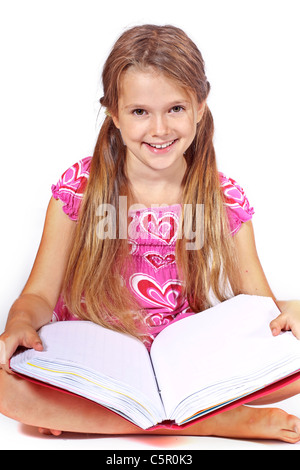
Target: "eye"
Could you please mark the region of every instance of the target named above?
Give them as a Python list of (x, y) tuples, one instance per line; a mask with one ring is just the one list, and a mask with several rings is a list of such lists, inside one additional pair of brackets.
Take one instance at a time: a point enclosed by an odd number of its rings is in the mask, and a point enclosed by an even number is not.
[(145, 110), (141, 109), (135, 109), (134, 111), (133, 109), (133, 114), (137, 116), (142, 116), (146, 113)]
[(177, 106), (173, 106), (171, 109), (171, 112), (176, 113), (178, 113), (184, 110), (183, 106), (179, 105), (175, 105)]

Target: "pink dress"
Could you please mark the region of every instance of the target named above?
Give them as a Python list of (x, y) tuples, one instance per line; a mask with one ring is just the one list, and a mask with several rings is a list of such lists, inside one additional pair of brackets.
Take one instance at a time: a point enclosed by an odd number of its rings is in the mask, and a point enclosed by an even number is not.
[[(178, 233), (181, 205), (177, 205), (154, 208), (144, 208), (140, 210), (130, 211), (129, 240), (131, 247), (131, 257), (128, 276), (124, 281), (134, 294), (145, 313), (144, 320), (148, 333), (144, 338), (145, 345), (148, 349), (156, 335), (164, 328), (171, 323), (193, 314), (189, 307), (187, 300), (182, 294), (182, 284), (178, 277), (175, 256), (175, 246)], [(75, 222), (78, 218), (78, 212), (89, 175), (91, 157), (87, 157), (76, 163), (63, 174), (56, 185), (51, 186), (54, 199), (59, 199), (64, 203), (63, 210)], [(220, 173), (220, 184), (225, 196), (225, 203), (229, 218), (232, 236), (238, 231), (242, 223), (251, 219), (254, 212), (242, 188), (233, 180)], [(64, 304), (61, 296), (54, 310), (52, 321), (77, 320), (77, 318), (69, 312)]]

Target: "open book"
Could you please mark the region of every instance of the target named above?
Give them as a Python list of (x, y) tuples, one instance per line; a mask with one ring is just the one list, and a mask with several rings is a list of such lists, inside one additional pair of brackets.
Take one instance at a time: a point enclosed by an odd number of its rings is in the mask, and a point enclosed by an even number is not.
[(200, 419), (230, 406), (236, 406), (285, 384), (284, 377), (289, 381), (298, 378), (300, 367), (300, 343), (291, 332), (285, 332), (276, 337), (272, 336), (268, 323), (280, 313), (272, 298), (240, 295), (202, 312), (183, 319), (168, 326), (156, 337), (149, 353), (143, 343), (131, 336), (106, 329), (87, 321), (77, 321), (51, 323), (41, 328), (39, 333), (44, 345), (44, 351), (40, 352), (30, 349), (17, 352), (10, 361), (11, 369), (20, 374), (92, 400), (117, 413), (144, 429), (163, 427), (187, 426), (196, 419)]

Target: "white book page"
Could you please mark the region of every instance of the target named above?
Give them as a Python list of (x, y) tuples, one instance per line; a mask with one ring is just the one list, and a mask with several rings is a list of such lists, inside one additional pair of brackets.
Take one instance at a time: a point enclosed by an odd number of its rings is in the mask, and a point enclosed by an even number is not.
[[(58, 361), (77, 365), (78, 369), (84, 368), (98, 372), (102, 375), (113, 378), (114, 382), (119, 382), (129, 385), (133, 390), (137, 390), (149, 400), (164, 416), (164, 413), (148, 351), (142, 342), (132, 337), (106, 329), (87, 321), (75, 321), (71, 322), (57, 322), (45, 326), (39, 331), (45, 351), (39, 352), (28, 350), (23, 355), (17, 355), (11, 359), (11, 368), (17, 368), (21, 359), (29, 360), (34, 356), (54, 362)], [(32, 368), (34, 373), (38, 373), (37, 369)]]
[(260, 368), (264, 365), (281, 360), (282, 356), (298, 353), (300, 360), (300, 342), (289, 332), (273, 338), (269, 326), (270, 321), (280, 313), (272, 299), (263, 297), (240, 295), (207, 310), (176, 322), (165, 329), (156, 337), (151, 349), (151, 357), (167, 415), (170, 416), (175, 407), (186, 397), (204, 388), (208, 385), (224, 381), (240, 375), (244, 376), (256, 367)]

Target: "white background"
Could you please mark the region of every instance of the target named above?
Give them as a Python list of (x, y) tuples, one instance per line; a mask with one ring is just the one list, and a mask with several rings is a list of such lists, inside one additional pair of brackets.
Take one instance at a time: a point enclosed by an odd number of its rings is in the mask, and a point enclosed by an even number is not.
[(114, 42), (126, 28), (142, 23), (173, 24), (184, 29), (197, 44), (205, 59), (207, 75), (212, 87), (208, 102), (215, 120), (215, 142), (219, 169), (235, 179), (245, 190), (256, 213), (253, 219), (259, 255), (272, 288), (278, 298), (300, 298), (299, 279), (300, 252), (299, 245), (299, 192), (300, 146), (299, 141), (300, 77), (299, 50), (300, 38), (298, 0), (167, 0), (108, 2), (101, 0), (0, 0), (0, 33), (1, 55), (0, 94), (1, 215), (0, 330), (4, 326), (9, 307), (24, 285), (29, 274), (40, 239), (44, 215), (50, 196), (50, 185), (56, 182), (63, 171), (79, 159), (92, 154), (101, 118), (98, 101), (101, 96), (101, 74), (102, 66)]

